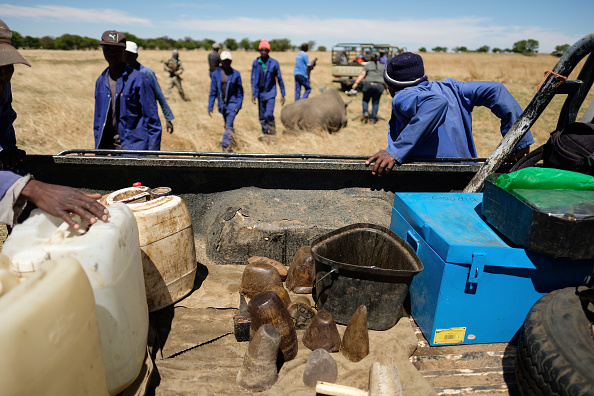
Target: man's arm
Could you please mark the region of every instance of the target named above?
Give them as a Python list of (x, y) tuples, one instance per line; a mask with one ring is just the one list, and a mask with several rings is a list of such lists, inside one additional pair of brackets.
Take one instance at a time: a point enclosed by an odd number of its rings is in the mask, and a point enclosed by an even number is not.
[(280, 65), (277, 61), (276, 65), (277, 69), (277, 78), (281, 94), (281, 102), (284, 106), (284, 99), (286, 95), (284, 81), (283, 82), (280, 66)]
[[(504, 137), (522, 113), (522, 109), (515, 99), (503, 84), (495, 82), (482, 82), (468, 82), (461, 85), (463, 97), (467, 100), (466, 105), (470, 106), (470, 110), (475, 106), (483, 106), (489, 108), (493, 114), (501, 120), (500, 131)], [(518, 144), (515, 151), (521, 150), (533, 144), (534, 140), (529, 130)]]
[(106, 222), (108, 218), (108, 210), (96, 200), (101, 199), (101, 194), (94, 194), (88, 193), (69, 187), (49, 184), (34, 180), (30, 180), (22, 190), (20, 195), (24, 198), (32, 202), (40, 209), (51, 215), (61, 218), (73, 228), (78, 229), (80, 225), (71, 218), (70, 213), (78, 214), (82, 218), (92, 225), (99, 219)]
[(243, 87), (240, 73), (237, 71), (236, 70), (237, 74), (238, 94), (239, 101), (239, 105), (237, 109), (237, 111), (241, 109), (243, 107), (242, 106), (244, 95)]
[(259, 71), (259, 65), (257, 59), (253, 62), (252, 67), (250, 80), (251, 86), (252, 98), (252, 102), (255, 103), (259, 93), (259, 76), (260, 78)]
[(161, 122), (160, 121), (156, 101), (150, 81), (148, 77), (142, 73), (138, 73), (139, 78), (138, 82), (140, 85), (140, 99), (139, 97), (144, 119), (145, 117), (148, 136), (148, 150), (160, 150), (162, 130)]
[(176, 69), (174, 73), (174, 74), (179, 77), (183, 72), (184, 70), (181, 61), (179, 61), (178, 60)]
[(149, 78), (151, 82), (151, 86), (156, 99), (159, 103), (165, 117), (166, 121), (172, 121), (174, 118), (174, 116), (163, 94), (155, 74), (151, 69), (145, 68), (148, 72), (144, 73)]
[(308, 60), (307, 65), (307, 69), (308, 79), (310, 76), (311, 72), (315, 66), (317, 61), (317, 58), (315, 58), (313, 62), (310, 64)]
[(52, 215), (62, 219), (75, 229), (79, 228), (78, 224), (72, 220), (70, 213), (74, 212), (91, 224), (95, 223), (97, 218), (103, 221), (107, 221), (108, 210), (96, 200), (101, 198), (101, 194), (89, 194), (73, 188), (48, 184), (30, 179), (30, 175), (22, 177), (10, 171), (0, 171), (0, 222), (13, 226), (24, 207), (27, 200), (31, 201), (40, 209)]
[(218, 85), (217, 78), (213, 73), (217, 73), (219, 69), (218, 69), (211, 73), (211, 81), (209, 94), (208, 103), (208, 108), (209, 116), (212, 111), (213, 111), (214, 107), (215, 98), (217, 97), (217, 89)]

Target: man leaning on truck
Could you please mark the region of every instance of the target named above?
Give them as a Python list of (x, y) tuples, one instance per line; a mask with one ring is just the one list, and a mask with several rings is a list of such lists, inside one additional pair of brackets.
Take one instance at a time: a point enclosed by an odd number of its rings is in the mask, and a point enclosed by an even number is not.
[(74, 228), (79, 228), (78, 224), (71, 218), (70, 213), (76, 213), (91, 224), (98, 220), (107, 221), (108, 210), (96, 201), (102, 196), (98, 194), (89, 194), (70, 187), (49, 184), (34, 180), (31, 175), (22, 176), (17, 173), (15, 169), (19, 163), (25, 161), (25, 152), (17, 148), (13, 124), (16, 118), (16, 113), (12, 107), (12, 94), (10, 81), (14, 71), (14, 64), (30, 65), (12, 44), (12, 32), (2, 20), (0, 21), (0, 158), (2, 165), (0, 172), (0, 222), (12, 226), (16, 223), (17, 218), (24, 208), (26, 201), (30, 201), (49, 214), (60, 218)]
[[(504, 136), (522, 113), (522, 109), (502, 83), (484, 81), (472, 82), (461, 82), (451, 78), (440, 81), (428, 81), (421, 56), (408, 52), (403, 52), (389, 60), (384, 72), (384, 80), (392, 97), (392, 109), (388, 135), (388, 148), (380, 151), (368, 159), (364, 164), (368, 165), (375, 162), (371, 173), (381, 175), (390, 171), (396, 164), (400, 165), (409, 157), (435, 158), (440, 157), (455, 157), (476, 158), (477, 154), (472, 135), (472, 121), (471, 112), (475, 106), (484, 106), (490, 109), (501, 121), (500, 133)], [(515, 151), (510, 158), (517, 160), (529, 152), (529, 146), (535, 142), (529, 131), (519, 143)]]

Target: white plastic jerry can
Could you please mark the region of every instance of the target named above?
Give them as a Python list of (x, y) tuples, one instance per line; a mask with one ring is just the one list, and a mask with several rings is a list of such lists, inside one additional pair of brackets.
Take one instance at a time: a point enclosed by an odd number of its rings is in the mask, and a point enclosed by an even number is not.
[(88, 279), (80, 264), (74, 258), (63, 258), (56, 261), (48, 261), (35, 273), (21, 283), (8, 268), (8, 260), (5, 255), (0, 256), (0, 393), (5, 396), (28, 395), (107, 395), (108, 391), (102, 353), (93, 292)]
[(5, 242), (2, 251), (10, 258), (12, 270), (20, 277), (25, 277), (44, 265), (49, 260), (57, 260), (64, 257), (73, 257), (80, 262), (92, 286), (96, 304), (96, 310), (109, 392), (113, 395), (123, 390), (133, 382), (138, 375), (145, 357), (148, 329), (148, 314), (137, 225), (132, 211), (124, 204), (119, 203), (109, 207), (109, 218), (107, 222), (98, 221), (85, 231), (83, 225), (80, 230), (72, 230), (60, 219), (47, 214), (38, 209), (34, 210), (25, 222), (16, 226)]
[(176, 195), (158, 196), (158, 190), (169, 188), (163, 187), (151, 190), (146, 187), (131, 187), (113, 192), (106, 197), (106, 203), (110, 205), (121, 200), (127, 200), (135, 197), (146, 198), (126, 203), (135, 215), (139, 231), (139, 240), (141, 248), (146, 291), (149, 312), (153, 312), (168, 306), (180, 300), (193, 290), (197, 266), (193, 232), (190, 214), (183, 200)]

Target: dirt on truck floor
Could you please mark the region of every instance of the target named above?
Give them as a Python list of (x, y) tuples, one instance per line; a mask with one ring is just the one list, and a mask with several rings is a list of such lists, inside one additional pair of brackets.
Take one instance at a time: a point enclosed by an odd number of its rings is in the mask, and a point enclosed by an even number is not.
[[(243, 363), (249, 342), (236, 342), (233, 331), (233, 317), (237, 312), (239, 301), (239, 289), (244, 265), (217, 265), (205, 266), (199, 265), (195, 288), (190, 295), (172, 306), (151, 314), (151, 326), (154, 330), (149, 337), (151, 353), (154, 358), (154, 368), (151, 385), (151, 393), (158, 395), (232, 395), (249, 393), (236, 385), (236, 376)], [(412, 322), (405, 317), (399, 320), (396, 326), (386, 331), (370, 331), (370, 354), (358, 363), (349, 362), (340, 352), (331, 354), (338, 366), (338, 384), (354, 387), (364, 390), (368, 389), (369, 371), (372, 363), (395, 364), (405, 395), (435, 395), (433, 388), (414, 366), (409, 359), (417, 347), (417, 339)], [(261, 395), (312, 395), (316, 392), (303, 384), (304, 367), (311, 352), (300, 340), (306, 330), (297, 330), (299, 352), (295, 359), (284, 363), (279, 372), (276, 384)], [(339, 333), (343, 334), (346, 326), (338, 325)], [(291, 294), (292, 301), (300, 295)]]
[[(249, 343), (236, 341), (233, 331), (233, 316), (237, 313), (241, 278), (245, 265), (199, 265), (194, 289), (187, 297), (175, 304), (150, 315), (152, 331), (149, 340), (154, 366), (149, 394), (164, 395), (230, 395), (250, 393), (236, 385), (236, 379)], [(430, 347), (411, 317), (405, 316), (391, 329), (384, 331), (370, 331), (370, 354), (358, 363), (349, 362), (340, 352), (331, 354), (338, 366), (338, 384), (367, 390), (371, 365), (375, 362), (392, 363), (397, 367), (405, 395), (426, 395), (437, 394), (518, 395), (514, 371), (515, 345), (505, 343)], [(261, 395), (312, 395), (316, 392), (303, 384), (302, 375), (311, 351), (300, 342), (305, 330), (297, 330), (299, 349), (297, 357), (281, 366), (276, 384)], [(338, 325), (341, 336), (347, 326)], [(301, 295), (290, 293), (292, 300)]]

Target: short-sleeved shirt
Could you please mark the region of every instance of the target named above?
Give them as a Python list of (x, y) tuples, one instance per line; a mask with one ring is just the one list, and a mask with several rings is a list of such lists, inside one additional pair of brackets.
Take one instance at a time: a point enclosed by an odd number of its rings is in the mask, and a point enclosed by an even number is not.
[(297, 54), (296, 59), (294, 71), (294, 75), (301, 75), (307, 77), (308, 77), (308, 67), (310, 64), (307, 54), (303, 51), (301, 51)]
[(371, 61), (363, 66), (363, 69), (366, 73), (365, 77), (364, 82), (371, 83), (379, 83), (384, 84), (383, 73), (384, 75), (385, 66), (378, 62), (376, 63)]

